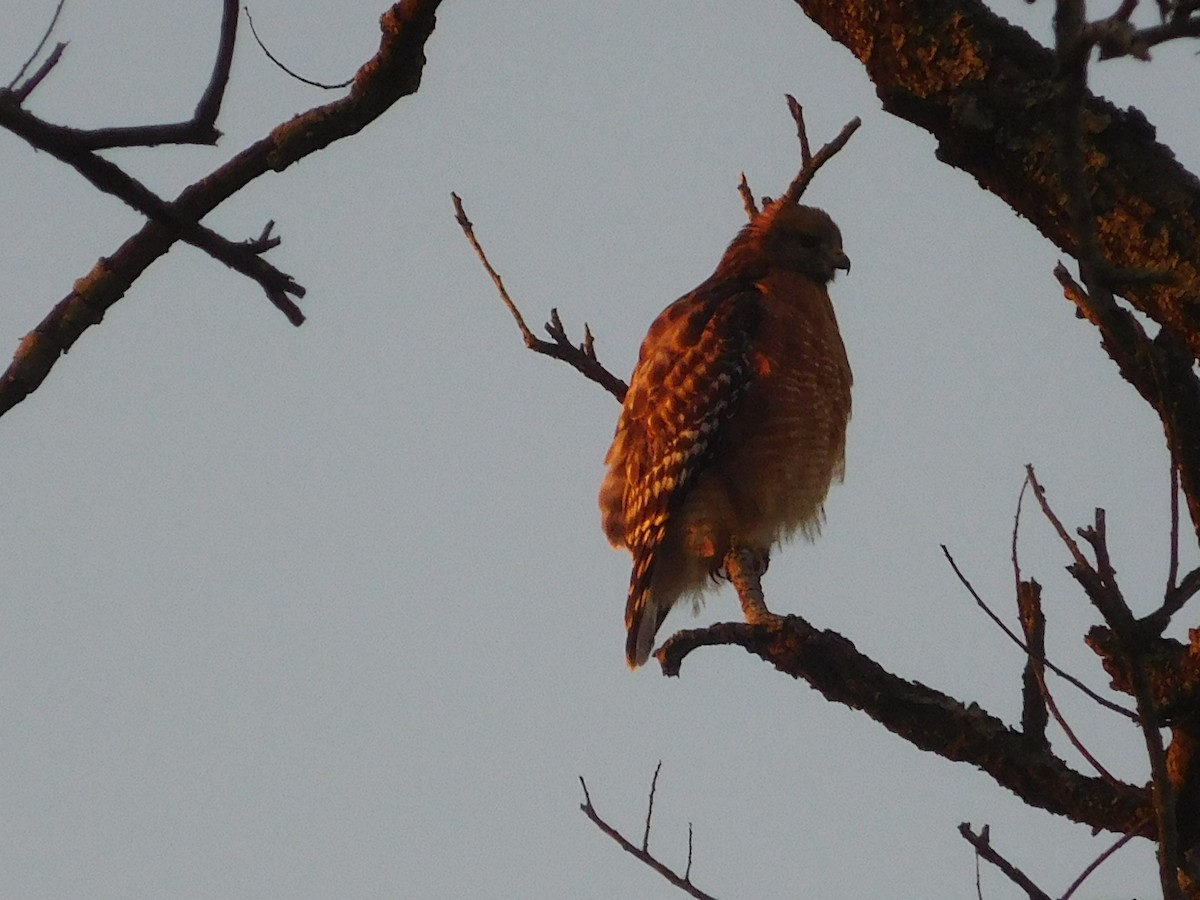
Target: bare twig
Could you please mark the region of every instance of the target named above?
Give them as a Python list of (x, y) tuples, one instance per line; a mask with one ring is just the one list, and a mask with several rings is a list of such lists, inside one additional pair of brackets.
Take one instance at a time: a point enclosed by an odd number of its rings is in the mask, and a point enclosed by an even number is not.
[[(270, 171), (279, 171), (342, 138), (356, 134), (390, 108), (399, 99), (416, 91), (425, 61), (424, 47), (434, 28), (438, 0), (400, 0), (380, 16), (381, 40), (378, 52), (361, 67), (350, 95), (295, 116), (240, 152), (217, 169), (184, 189), (170, 205), (183, 220), (195, 223), (255, 179)], [(151, 264), (166, 253), (180, 237), (178, 231), (151, 221), (75, 283), (74, 289), (25, 337), (7, 370), (0, 375), (0, 414), (5, 413), (38, 388), (61, 356), (120, 299)], [(20, 109), (0, 97), (0, 126), (6, 126)], [(227, 0), (236, 11), (236, 0)]]
[(553, 342), (540, 339), (530, 330), (518, 308), (509, 295), (498, 272), (492, 267), (457, 194), (451, 193), (456, 219), (483, 266), (491, 278), (503, 302), (516, 323), (527, 349), (568, 363), (586, 377), (602, 386), (621, 403), (628, 390), (628, 385), (605, 368), (595, 355), (594, 340), (589, 329), (585, 325), (585, 339), (581, 345), (575, 346), (567, 336), (556, 309), (551, 310), (551, 320), (545, 327), (548, 334), (553, 338)]
[(1010, 863), (990, 845), (989, 829), (986, 825), (978, 835), (972, 831), (969, 823), (961, 823), (958, 831), (975, 849), (978, 855), (994, 865), (1015, 884), (1025, 891), (1030, 900), (1051, 900), (1051, 898), (1020, 870)]
[[(977, 849), (975, 855), (975, 883), (977, 894), (977, 900), (983, 900), (981, 881), (981, 867), (980, 862), (981, 856)], [(984, 835), (988, 833), (989, 829), (987, 825), (984, 825)]]
[(649, 793), (648, 804), (642, 846), (642, 851), (648, 851), (648, 846), (657, 781), (662, 765), (662, 760), (660, 759), (657, 764), (653, 775)]
[(1079, 875), (1062, 895), (1060, 900), (1068, 900), (1089, 876), (1105, 861), (1133, 838), (1134, 834), (1127, 834), (1122, 836), (1092, 861)]
[[(1029, 648), (982, 599), (959, 568), (945, 545), (939, 545), (956, 575), (980, 608), (1002, 631), (1011, 640), (1027, 654), (1031, 652)], [(1108, 709), (1132, 720), (1136, 720), (1136, 714), (1128, 710), (1100, 695), (1078, 679), (1043, 657), (1041, 663), (1078, 689), (1094, 701)]]
[(684, 880), (689, 882), (693, 858), (693, 825), (690, 821), (688, 824), (688, 846), (687, 863), (684, 875)]
[(744, 209), (749, 220), (752, 221), (758, 216), (759, 210), (753, 194), (748, 183), (745, 173), (741, 172), (738, 191), (742, 199)]
[(35, 72), (23, 84), (9, 92), (9, 96), (19, 105), (25, 101), (32, 92), (44, 79), (57, 64), (61, 58), (67, 46), (67, 42), (59, 42)]
[(616, 829), (599, 816), (593, 805), (584, 778), (580, 776), (580, 781), (586, 801), (579, 806), (581, 810), (600, 830), (611, 838), (624, 850), (660, 874), (669, 882), (699, 900), (716, 900), (712, 896), (699, 889), (690, 881), (691, 845), (689, 836), (689, 858), (688, 867), (683, 876), (679, 875), (644, 849), (638, 847), (627, 839)]
[(289, 68), (273, 55), (271, 51), (267, 48), (257, 33), (248, 6), (243, 7), (253, 37), (264, 54), (281, 70), (294, 79), (310, 86), (328, 90), (341, 89), (353, 84), (354, 78), (352, 77), (340, 83), (332, 84), (315, 81), (300, 75)]
[(812, 156), (803, 115), (803, 108), (791, 94), (785, 94), (789, 110), (797, 127), (797, 134), (801, 147), (801, 156), (802, 168), (808, 168), (812, 163)]
[(821, 167), (842, 149), (856, 130), (861, 126), (861, 120), (855, 116), (851, 121), (847, 123), (835, 138), (820, 149), (798, 173), (785, 192), (784, 197), (787, 202), (794, 202), (798, 201)]
[(231, 242), (180, 210), (179, 205), (164, 200), (114, 163), (90, 150), (82, 149), (72, 141), (60, 141), (56, 130), (20, 108), (8, 108), (0, 101), (0, 123), (29, 143), (71, 166), (100, 191), (115, 196), (171, 234), (203, 250), (214, 258), (258, 283), (272, 304), (281, 310), (295, 326), (305, 321), (302, 312), (289, 296), (303, 297), (306, 290), (289, 276), (266, 261), (246, 243)]
[(192, 144), (215, 145), (222, 134), (215, 127), (229, 78), (236, 40), (238, 19), (238, 0), (223, 0), (219, 41), (209, 81), (198, 102), (191, 119), (181, 122), (144, 125), (106, 127), (94, 129), (77, 129), (43, 123), (48, 131), (60, 144), (79, 150), (95, 150), (120, 147)]
[[(1158, 860), (1161, 887), (1167, 900), (1182, 900), (1176, 874), (1181, 868), (1175, 808), (1175, 791), (1167, 770), (1165, 750), (1158, 724), (1157, 710), (1142, 661), (1141, 639), (1132, 614), (1119, 591), (1107, 549), (1104, 510), (1096, 509), (1094, 526), (1080, 530), (1081, 536), (1091, 544), (1097, 558), (1096, 567), (1092, 566), (1069, 536), (1049, 505), (1032, 467), (1028, 465), (1027, 473), (1035, 494), (1046, 516), (1070, 550), (1076, 562), (1067, 569), (1084, 589), (1089, 599), (1105, 619), (1116, 638), (1119, 651), (1128, 667), (1140, 724), (1150, 763), (1152, 792), (1158, 841)], [(1060, 10), (1066, 0), (1060, 0)]]
[[(1059, 711), (1043, 680), (1038, 683), (1042, 696), (1048, 708), (1072, 744), (1106, 781), (1117, 785), (1118, 780), (1092, 755), (1077, 737)], [(992, 612), (960, 570), (946, 547), (942, 545), (943, 552), (959, 580), (967, 589), (980, 607), (1009, 637), (1025, 649), (1032, 659), (1032, 651), (1021, 642), (996, 614)], [(1115, 706), (1095, 695), (1096, 699), (1108, 706)]]
[(54, 65), (61, 53), (61, 48), (66, 44), (59, 44), (55, 52), (50, 55), (54, 61), (43, 65), (39, 71), (41, 75), (35, 75), (36, 81), (31, 77), (32, 86), (23, 86), (18, 90), (17, 86), (31, 65), (41, 52), (53, 32), (65, 4), (65, 0), (59, 0), (50, 22), (33, 51), (20, 68), (17, 74), (7, 86), (9, 90), (21, 95), (22, 99), (30, 93), (36, 85)]

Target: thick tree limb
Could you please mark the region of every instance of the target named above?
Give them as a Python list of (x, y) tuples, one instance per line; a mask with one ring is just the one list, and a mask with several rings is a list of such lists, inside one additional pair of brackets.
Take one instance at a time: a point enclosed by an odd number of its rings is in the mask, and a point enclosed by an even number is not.
[[(295, 162), (341, 138), (357, 133), (402, 97), (417, 91), (425, 61), (424, 46), (433, 29), (439, 0), (401, 0), (381, 16), (381, 45), (376, 55), (359, 69), (349, 95), (301, 114), (273, 129), (270, 134), (240, 152), (219, 168), (181, 192), (172, 205), (181, 217), (195, 222), (258, 177), (270, 171), (282, 171)], [(39, 386), (60, 356), (123, 295), (148, 266), (168, 251), (179, 237), (152, 220), (107, 258), (101, 260), (21, 343), (12, 363), (0, 377), (0, 415), (9, 410)]]
[(808, 682), (827, 699), (860, 710), (911, 744), (952, 761), (967, 762), (984, 770), (999, 784), (1013, 792), (1027, 804), (1103, 830), (1154, 838), (1150, 794), (1143, 788), (1079, 774), (1045, 748), (1040, 748), (974, 703), (967, 705), (930, 687), (898, 677), (858, 651), (850, 641), (835, 632), (816, 629), (800, 616), (781, 616), (770, 624), (723, 623), (706, 628), (677, 632), (656, 653), (665, 675), (678, 675), (684, 657), (699, 646), (737, 645), (765, 660), (785, 674)]
[[(808, 17), (862, 61), (886, 110), (929, 131), (939, 141), (938, 159), (972, 174), (982, 187), (1000, 197), (1065, 252), (1075, 256), (1078, 248), (1058, 170), (1061, 125), (1054, 54), (976, 0), (795, 0)], [(1137, 110), (1121, 110), (1089, 93), (1086, 99), (1085, 155), (1101, 250), (1114, 268), (1175, 272), (1174, 283), (1130, 285), (1124, 293), (1140, 311), (1184, 336), (1193, 354), (1200, 358), (1200, 305), (1194, 300), (1200, 280), (1200, 184), (1155, 137), (1154, 129)]]

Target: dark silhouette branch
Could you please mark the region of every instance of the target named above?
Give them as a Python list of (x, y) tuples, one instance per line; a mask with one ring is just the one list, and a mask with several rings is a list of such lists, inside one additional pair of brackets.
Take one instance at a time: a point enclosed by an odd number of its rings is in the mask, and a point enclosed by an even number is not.
[(26, 72), (40, 54), (53, 32), (59, 19), (66, 0), (58, 0), (56, 7), (49, 24), (32, 52), (9, 83), (6, 89), (20, 95), (23, 100), (56, 64), (66, 45), (60, 42), (48, 58), (25, 84), (18, 86)]
[(1094, 567), (1086, 558), (1075, 541), (1071, 539), (1050, 506), (1032, 468), (1028, 467), (1027, 472), (1036, 499), (1075, 560), (1067, 569), (1081, 586), (1092, 603), (1104, 618), (1116, 639), (1114, 645), (1120, 661), (1128, 667), (1130, 687), (1136, 702), (1139, 722), (1149, 757), (1161, 883), (1165, 898), (1181, 898), (1177, 873), (1183, 868), (1178, 839), (1175, 788), (1167, 768), (1167, 759), (1159, 724), (1159, 713), (1143, 663), (1146, 643), (1116, 581), (1107, 546), (1104, 509), (1095, 510), (1095, 525), (1078, 532), (1092, 547), (1097, 560)]
[(1028, 804), (1103, 830), (1154, 837), (1153, 824), (1146, 821), (1151, 799), (1143, 788), (1079, 774), (1046, 748), (1040, 748), (974, 703), (968, 705), (928, 686), (898, 677), (858, 651), (848, 639), (834, 632), (815, 628), (800, 616), (787, 615), (765, 624), (727, 623), (675, 633), (655, 652), (665, 675), (678, 676), (684, 657), (701, 646), (735, 645), (755, 654), (783, 673), (807, 682), (827, 699), (860, 710), (909, 743), (953, 761), (967, 762), (980, 768)]
[(264, 260), (250, 242), (234, 243), (181, 213), (175, 204), (165, 201), (115, 164), (90, 150), (82, 149), (71, 137), (63, 138), (65, 130), (48, 127), (38, 119), (20, 108), (9, 107), (0, 96), (0, 124), (35, 147), (70, 165), (100, 191), (115, 196), (168, 231), (172, 236), (190, 243), (231, 268), (257, 282), (272, 303), (283, 312), (294, 325), (302, 324), (304, 316), (289, 295), (303, 297), (306, 291), (290, 277)]
[(593, 337), (586, 323), (584, 341), (576, 347), (567, 336), (556, 309), (552, 309), (550, 321), (544, 326), (553, 341), (546, 341), (537, 337), (527, 325), (517, 306), (508, 293), (499, 274), (492, 266), (474, 232), (473, 225), (467, 216), (461, 200), (456, 193), (451, 193), (456, 220), (497, 289), (501, 299), (517, 324), (526, 347), (535, 352), (568, 363), (587, 378), (602, 386), (620, 402), (624, 400), (628, 387), (627, 383), (606, 369), (599, 361), (595, 353)]
[(1030, 900), (1051, 900), (1051, 898), (1020, 870), (1010, 863), (991, 846), (989, 828), (986, 824), (979, 834), (975, 834), (968, 823), (961, 823), (958, 830), (961, 836), (974, 847), (978, 856), (991, 863), (1025, 892)]
[(268, 59), (289, 76), (298, 81), (307, 85), (327, 90), (333, 90), (347, 87), (353, 82), (353, 78), (334, 84), (319, 82), (300, 75), (291, 69), (275, 57), (260, 38), (254, 25), (248, 5), (244, 9), (253, 38)]
[[(93, 151), (108, 148), (178, 144), (215, 145), (221, 136), (215, 125), (229, 78), (236, 39), (238, 16), (238, 0), (223, 0), (219, 41), (212, 74), (191, 118), (183, 122), (130, 126), (119, 126), (94, 129), (77, 129), (45, 122), (27, 113), (39, 126), (37, 130), (63, 151)], [(18, 107), (32, 90), (32, 86), (11, 92), (10, 97)], [(10, 127), (0, 110), (0, 126)], [(10, 110), (7, 117), (15, 114)]]
[[(581, 811), (604, 833), (614, 840), (621, 848), (661, 875), (673, 885), (699, 900), (716, 900), (712, 896), (699, 889), (689, 880), (692, 860), (692, 842), (691, 828), (689, 824), (689, 846), (687, 867), (683, 875), (679, 875), (648, 852), (649, 828), (653, 804), (654, 782), (652, 784), (644, 838), (640, 848), (626, 838), (616, 829), (599, 816), (593, 805), (584, 778), (580, 776), (580, 783), (584, 793), (585, 800), (580, 806)], [(655, 772), (654, 783), (657, 777), (661, 762)]]
[[(942, 550), (956, 576), (971, 595), (977, 605), (1006, 636), (1029, 656), (1034, 656), (1031, 646), (1017, 636), (983, 600), (959, 568), (945, 545), (941, 545)], [(1043, 654), (1037, 657), (1038, 663), (1054, 672), (1098, 704), (1131, 720), (1136, 720), (1136, 714), (1098, 694), (1081, 681), (1050, 661)]]
[[(439, 0), (401, 0), (382, 15), (380, 50), (360, 68), (348, 95), (293, 117), (181, 192), (170, 206), (183, 221), (197, 222), (253, 180), (270, 171), (279, 171), (340, 139), (357, 133), (389, 109), (397, 100), (418, 90), (425, 60), (424, 46), (433, 29)], [(0, 415), (9, 410), (39, 386), (61, 355), (90, 327), (102, 320), (104, 312), (119, 300), (149, 265), (166, 253), (179, 238), (171, 229), (152, 220), (94, 267), (22, 342), (12, 363), (0, 377)]]

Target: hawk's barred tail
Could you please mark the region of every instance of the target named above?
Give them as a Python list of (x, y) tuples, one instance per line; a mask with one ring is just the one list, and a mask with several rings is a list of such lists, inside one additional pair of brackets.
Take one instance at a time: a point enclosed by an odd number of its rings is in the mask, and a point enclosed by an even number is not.
[(625, 615), (625, 622), (627, 630), (626, 657), (630, 670), (636, 669), (647, 661), (653, 648), (654, 637), (667, 611), (660, 610), (650, 589), (654, 558), (654, 552), (652, 548), (638, 557), (632, 571)]

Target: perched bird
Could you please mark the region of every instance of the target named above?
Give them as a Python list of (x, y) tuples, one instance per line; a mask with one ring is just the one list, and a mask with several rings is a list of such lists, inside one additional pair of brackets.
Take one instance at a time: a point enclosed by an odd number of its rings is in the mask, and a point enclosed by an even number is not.
[(838, 269), (850, 270), (838, 227), (824, 211), (783, 200), (768, 204), (732, 241), (711, 278), (667, 307), (652, 324), (643, 343), (605, 463), (608, 469), (599, 494), (603, 529), (613, 546), (628, 548), (634, 560), (625, 615), (627, 664), (634, 669), (648, 660), (658, 630), (673, 605), (683, 596), (699, 602), (701, 592), (716, 581), (731, 553), (750, 554), (764, 571), (771, 548), (798, 532), (811, 539), (819, 532), (828, 487), (843, 478), (845, 438), (850, 414), (852, 376), (827, 288)]

